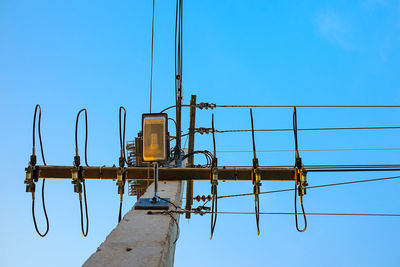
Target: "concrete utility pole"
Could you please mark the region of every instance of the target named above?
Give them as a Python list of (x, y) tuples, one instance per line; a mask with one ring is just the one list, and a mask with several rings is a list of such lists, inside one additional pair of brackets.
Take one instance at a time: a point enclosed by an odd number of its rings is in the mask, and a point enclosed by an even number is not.
[[(175, 250), (175, 241), (177, 237), (177, 224), (179, 221), (180, 214), (176, 213), (171, 214), (177, 221), (167, 214), (157, 214), (149, 215), (147, 210), (135, 210), (133, 207), (123, 218), (116, 228), (108, 235), (106, 239), (84, 264), (85, 267), (100, 266), (106, 266), (111, 267), (115, 266), (156, 267), (168, 267), (173, 266)], [(183, 185), (182, 181), (159, 182), (159, 196), (165, 198), (170, 198), (172, 203), (181, 207), (182, 199)], [(153, 197), (154, 191), (154, 186), (149, 186), (143, 196), (145, 198), (149, 198)]]

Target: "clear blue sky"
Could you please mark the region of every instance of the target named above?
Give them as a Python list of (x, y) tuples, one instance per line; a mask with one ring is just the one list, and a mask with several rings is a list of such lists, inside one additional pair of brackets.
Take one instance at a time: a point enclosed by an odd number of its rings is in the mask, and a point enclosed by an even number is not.
[[(79, 203), (70, 181), (47, 181), (46, 198), (51, 230), (45, 239), (38, 238), (34, 230), (31, 215), (31, 196), (25, 192), (23, 181), (31, 149), (31, 127), (35, 103), (42, 106), (42, 133), (47, 163), (54, 165), (71, 165), (74, 153), (74, 120), (79, 109), (87, 107), (89, 119), (89, 143), (88, 160), (91, 165), (117, 165), (119, 153), (118, 109), (121, 104), (127, 108), (127, 138), (132, 139), (140, 129), (141, 113), (149, 111), (148, 93), (150, 73), (151, 1), (4, 1), (0, 2), (0, 104), (2, 108), (0, 138), (2, 175), (0, 216), (0, 266), (80, 266), (116, 225), (119, 199), (115, 182), (88, 181), (87, 185), (90, 222), (89, 237), (83, 238), (80, 232)], [(400, 1), (385, 0), (333, 1), (222, 1), (184, 1), (184, 102), (188, 104), (191, 94), (197, 94), (199, 102), (211, 102), (219, 104), (341, 104), (400, 105)], [(175, 266), (399, 266), (400, 218), (309, 217), (309, 229), (304, 233), (297, 233), (293, 216), (261, 216), (261, 235), (257, 237), (254, 216), (219, 215), (213, 241), (209, 240), (209, 216), (194, 216), (190, 221), (180, 218), (181, 234), (176, 251)], [(308, 212), (377, 212), (400, 213), (398, 193), (400, 189), (399, 180), (308, 191), (304, 201)], [(156, 1), (156, 18), (154, 56), (154, 110), (160, 110), (174, 103), (174, 35), (175, 1)], [(371, 110), (298, 109), (298, 127), (396, 126), (400, 125), (400, 109)], [(300, 132), (299, 137), (300, 148), (363, 148), (400, 147), (399, 130), (382, 131)], [(302, 153), (304, 164), (358, 164), (399, 163), (399, 151), (375, 151), (371, 152), (310, 152)], [(254, 113), (255, 128), (291, 128), (291, 109), (256, 109)], [(216, 109), (215, 113), (216, 129), (250, 128), (248, 109), (236, 110)], [(257, 149), (293, 149), (293, 133), (256, 133)], [(309, 185), (394, 175), (399, 173), (309, 174)], [(260, 211), (293, 211), (293, 193), (262, 195)], [(251, 150), (251, 134), (217, 135), (217, 150)], [(220, 211), (253, 211), (253, 197), (219, 200)], [(259, 153), (260, 165), (293, 165), (293, 153)], [(251, 153), (235, 154), (219, 153), (220, 165), (251, 165)], [(219, 194), (252, 192), (251, 182), (229, 183), (220, 182)], [(212, 112), (199, 110), (197, 126), (210, 127)], [(196, 149), (212, 149), (211, 136), (197, 135)], [(262, 190), (293, 187), (293, 183), (264, 182)], [(209, 194), (210, 184), (195, 182), (195, 194)], [(135, 197), (126, 197), (124, 213), (134, 205)], [(36, 205), (39, 225), (44, 226), (40, 205)], [(188, 127), (188, 110), (184, 110), (184, 130)]]

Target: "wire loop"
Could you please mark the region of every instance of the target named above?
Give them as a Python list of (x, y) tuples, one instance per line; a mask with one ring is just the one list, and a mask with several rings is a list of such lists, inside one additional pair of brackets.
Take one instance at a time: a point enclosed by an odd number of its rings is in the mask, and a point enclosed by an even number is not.
[[(120, 196), (120, 201), (118, 217), (118, 222), (120, 222), (122, 218), (122, 211), (123, 199), (124, 189), (126, 181), (126, 174), (127, 172), (125, 166), (125, 162), (128, 166), (129, 165), (126, 159), (125, 146), (126, 121), (126, 109), (122, 106), (120, 106), (119, 111), (119, 128), (120, 146), (120, 150), (119, 165), (120, 167), (117, 173), (117, 177), (118, 177), (116, 185), (118, 186), (118, 193)], [(123, 128), (121, 123), (122, 119), (121, 112), (122, 110), (124, 113), (123, 124)], [(153, 8), (154, 10), (154, 5)]]
[(255, 136), (254, 135), (254, 126), (252, 110), (251, 108), (250, 111), (251, 125), (253, 152), (253, 163), (252, 178), (253, 186), (255, 210), (256, 220), (257, 232), (258, 236), (260, 234), (259, 221), (259, 195), (260, 191), (261, 181), (260, 175), (258, 169), (259, 164), (258, 159), (256, 155)]
[(45, 201), (44, 193), (45, 183), (45, 179), (43, 179), (42, 184), (41, 192), (42, 198), (42, 205), (45, 218), (46, 222), (46, 229), (44, 233), (41, 233), (37, 225), (35, 211), (35, 183), (38, 179), (39, 172), (36, 165), (35, 142), (36, 118), (38, 112), (38, 131), (40, 146), (41, 154), (43, 163), (46, 167), (46, 163), (43, 151), (43, 147), (41, 133), (41, 108), (38, 103), (35, 107), (33, 122), (33, 143), (31, 159), (29, 165), (27, 169), (27, 177), (25, 181), (27, 185), (27, 192), (32, 192), (32, 216), (34, 224), (35, 229), (37, 233), (41, 238), (47, 235), (49, 230), (49, 221), (46, 208)]
[[(213, 130), (213, 152), (214, 152), (212, 160), (211, 177), (211, 191), (212, 199), (211, 220), (211, 231), (210, 240), (212, 239), (217, 220), (218, 208), (217, 203), (218, 205), (218, 194), (217, 190), (218, 180), (218, 170), (217, 166), (218, 166), (216, 155), (216, 148), (215, 135)], [(212, 114), (212, 127), (214, 130), (214, 114)]]
[[(295, 148), (295, 188), (294, 192), (295, 194), (294, 198), (295, 218), (296, 227), (297, 231), (301, 232), (305, 232), (307, 228), (307, 220), (304, 208), (303, 201), (303, 196), (306, 191), (305, 186), (307, 186), (307, 183), (305, 179), (305, 172), (303, 168), (302, 160), (299, 154), (298, 147), (297, 123), (297, 116), (296, 107), (293, 107), (293, 128)], [(304, 227), (301, 229), (299, 228), (297, 214), (297, 194), (299, 197), (302, 211), (304, 220)]]
[[(88, 132), (88, 128), (87, 109), (84, 108), (79, 111), (76, 118), (75, 131), (75, 144), (76, 154), (74, 158), (74, 168), (72, 172), (73, 179), (72, 184), (74, 184), (74, 192), (78, 193), (79, 199), (81, 228), (82, 234), (85, 238), (88, 235), (89, 225), (88, 209), (87, 202), (86, 187), (83, 170), (80, 164), (80, 159), (78, 145), (78, 128), (80, 115), (83, 111), (85, 115), (85, 164), (89, 167), (87, 159), (87, 154)], [(83, 186), (83, 195), (85, 208), (86, 230), (84, 226), (83, 217), (82, 194), (82, 184)]]

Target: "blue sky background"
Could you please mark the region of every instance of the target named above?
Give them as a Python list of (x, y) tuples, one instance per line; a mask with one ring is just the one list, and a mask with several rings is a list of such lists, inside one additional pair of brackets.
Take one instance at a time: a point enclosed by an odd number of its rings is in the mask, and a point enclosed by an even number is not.
[[(77, 112), (84, 107), (88, 109), (89, 125), (88, 162), (92, 165), (117, 165), (119, 153), (118, 109), (121, 104), (127, 109), (127, 138), (132, 139), (140, 129), (141, 114), (149, 111), (150, 46), (152, 1), (4, 1), (0, 2), (0, 104), (2, 108), (0, 137), (2, 176), (0, 215), (0, 266), (80, 266), (116, 226), (119, 200), (115, 183), (111, 181), (87, 181), (90, 222), (89, 237), (83, 238), (80, 232), (79, 203), (70, 181), (47, 180), (46, 197), (51, 232), (43, 240), (35, 234), (31, 216), (31, 196), (25, 192), (24, 173), (31, 151), (31, 127), (35, 104), (40, 103), (42, 107), (42, 133), (47, 164), (71, 165), (74, 154), (74, 123)], [(387, 0), (331, 1), (222, 1), (184, 1), (184, 102), (188, 104), (191, 94), (197, 94), (198, 102), (211, 102), (219, 104), (321, 104), (400, 105), (400, 2)], [(175, 266), (399, 266), (398, 241), (400, 237), (398, 218), (308, 217), (309, 229), (304, 233), (297, 233), (293, 216), (261, 216), (261, 235), (257, 236), (254, 216), (234, 215), (219, 215), (213, 241), (209, 240), (209, 216), (194, 216), (190, 221), (180, 218), (181, 235), (176, 248)], [(400, 189), (399, 181), (394, 180), (323, 189), (309, 190), (305, 198), (305, 209), (310, 212), (372, 212), (400, 213), (398, 193)], [(175, 1), (156, 1), (156, 16), (154, 58), (154, 107), (157, 111), (174, 104), (174, 35)], [(400, 109), (298, 109), (298, 127), (400, 126)], [(299, 146), (304, 149), (325, 148), (367, 148), (400, 147), (399, 130), (372, 131), (299, 132)], [(375, 151), (371, 152), (306, 152), (302, 154), (304, 164), (363, 164), (398, 163), (399, 151)], [(291, 128), (291, 109), (256, 109), (254, 113), (255, 128)], [(249, 129), (249, 109), (218, 109), (214, 111), (217, 129)], [(257, 149), (293, 149), (293, 135), (289, 133), (256, 133)], [(391, 173), (309, 174), (309, 185), (396, 175)], [(261, 195), (261, 211), (291, 212), (293, 208), (293, 193)], [(251, 150), (251, 134), (217, 134), (217, 150)], [(220, 211), (253, 211), (253, 197), (219, 200)], [(293, 153), (258, 153), (260, 165), (291, 165), (294, 159)], [(251, 165), (251, 153), (234, 154), (218, 153), (219, 163), (223, 165)], [(251, 182), (225, 183), (220, 182), (219, 194), (252, 192)], [(212, 111), (198, 111), (197, 127), (210, 127)], [(211, 136), (196, 135), (196, 149), (212, 149)], [(264, 182), (262, 190), (294, 187), (290, 182)], [(208, 182), (195, 182), (195, 194), (209, 194), (210, 187)], [(125, 197), (124, 213), (134, 205), (135, 197)], [(40, 205), (36, 205), (39, 225), (44, 226)], [(185, 109), (183, 129), (187, 129), (189, 111)], [(83, 149), (83, 131), (80, 145)]]

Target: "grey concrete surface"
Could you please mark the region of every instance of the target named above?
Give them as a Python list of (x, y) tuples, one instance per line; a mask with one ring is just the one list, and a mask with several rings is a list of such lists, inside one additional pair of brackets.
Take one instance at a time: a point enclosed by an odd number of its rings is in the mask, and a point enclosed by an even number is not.
[[(132, 208), (123, 218), (116, 228), (111, 232), (97, 250), (82, 266), (91, 267), (107, 266), (112, 267), (116, 266), (159, 267), (172, 267), (174, 260), (175, 246), (174, 242), (176, 238), (177, 228), (175, 221), (168, 215), (148, 215), (146, 210), (135, 210)], [(171, 198), (171, 202), (181, 206), (182, 198), (182, 182), (159, 182), (159, 196), (165, 198)], [(147, 198), (152, 197), (154, 193), (154, 185), (151, 185), (142, 197)], [(180, 214), (173, 214), (179, 223)]]

